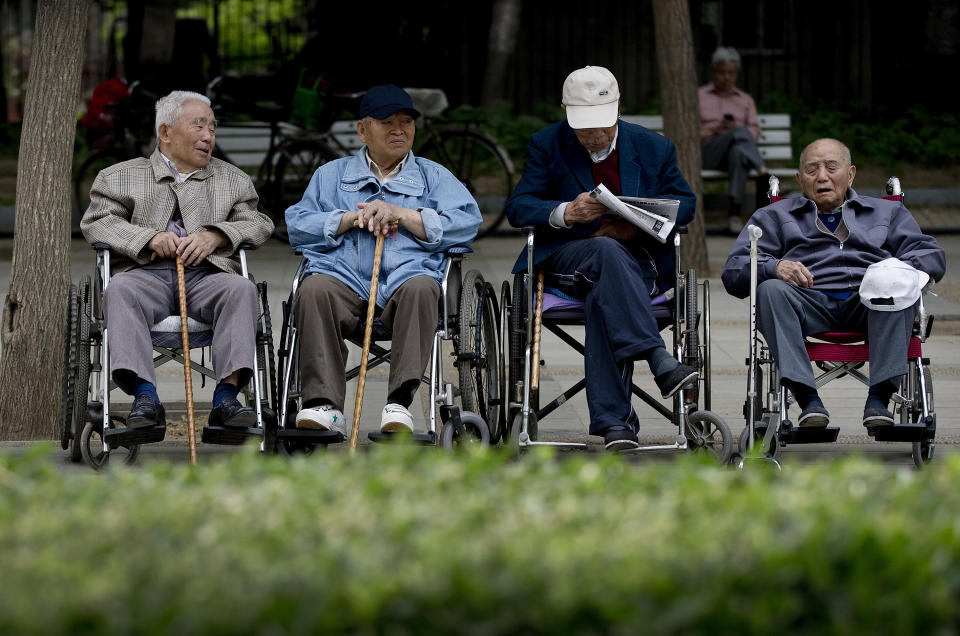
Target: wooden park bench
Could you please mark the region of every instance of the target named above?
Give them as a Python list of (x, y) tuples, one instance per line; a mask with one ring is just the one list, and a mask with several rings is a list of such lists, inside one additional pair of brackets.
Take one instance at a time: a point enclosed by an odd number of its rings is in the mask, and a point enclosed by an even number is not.
[[(788, 177), (792, 179), (797, 170), (792, 154), (790, 124), (790, 115), (785, 113), (776, 114), (759, 114), (758, 118), (762, 132), (757, 144), (761, 155), (767, 165), (768, 172), (781, 178)], [(663, 120), (661, 115), (626, 115), (620, 117), (625, 121), (643, 126), (649, 129), (663, 134)], [(725, 180), (728, 176), (726, 171), (705, 169), (700, 172), (704, 180)], [(756, 172), (751, 170), (750, 176), (756, 176)]]

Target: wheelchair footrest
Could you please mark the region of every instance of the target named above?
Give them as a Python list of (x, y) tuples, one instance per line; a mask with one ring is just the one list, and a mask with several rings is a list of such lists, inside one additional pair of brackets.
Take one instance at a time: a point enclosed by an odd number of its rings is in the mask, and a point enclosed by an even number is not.
[(277, 440), (305, 444), (321, 444), (325, 445), (344, 442), (345, 437), (337, 431), (306, 429), (281, 429), (277, 431)]
[(888, 442), (913, 442), (933, 439), (935, 432), (921, 422), (916, 424), (896, 424), (889, 426), (874, 427), (868, 430), (868, 435), (873, 436), (877, 441)]
[(220, 426), (208, 426), (203, 427), (201, 438), (202, 442), (208, 444), (231, 445), (242, 445), (251, 437), (263, 437), (263, 429), (256, 427), (244, 428)]
[(803, 428), (790, 426), (781, 428), (780, 437), (783, 442), (787, 444), (829, 443), (836, 442), (840, 431), (839, 427), (815, 427)]
[(165, 424), (158, 424), (154, 426), (139, 428), (110, 428), (103, 435), (103, 441), (112, 448), (116, 448), (120, 446), (127, 448), (143, 444), (159, 442), (164, 440), (166, 428)]
[(370, 432), (367, 438), (374, 442), (387, 442), (396, 440), (398, 438), (405, 439), (414, 444), (427, 445), (437, 445), (437, 434), (432, 432), (420, 433), (415, 432), (411, 434), (402, 432)]

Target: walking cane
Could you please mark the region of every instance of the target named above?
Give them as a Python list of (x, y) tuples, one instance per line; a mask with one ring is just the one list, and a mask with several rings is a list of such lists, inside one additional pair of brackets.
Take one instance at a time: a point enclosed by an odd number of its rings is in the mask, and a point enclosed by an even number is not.
[(184, 379), (185, 383), (187, 418), (190, 458), (191, 464), (197, 465), (197, 453), (194, 416), (191, 369), (189, 335), (188, 333), (184, 265), (178, 256), (176, 261), (179, 302), (179, 309), (181, 324), (181, 336), (183, 352)]
[(365, 384), (365, 379), (376, 305), (378, 282), (384, 244), (385, 235), (377, 233), (371, 283), (360, 364), (351, 433), (349, 443), (350, 453), (354, 453), (357, 443)]

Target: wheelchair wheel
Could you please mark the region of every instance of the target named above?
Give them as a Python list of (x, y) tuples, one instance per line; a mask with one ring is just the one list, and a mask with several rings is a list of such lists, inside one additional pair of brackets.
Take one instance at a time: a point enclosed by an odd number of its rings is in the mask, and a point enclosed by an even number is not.
[(61, 449), (70, 451), (70, 459), (75, 462), (80, 460), (73, 457), (74, 448), (79, 454), (79, 443), (74, 443), (73, 417), (74, 407), (76, 355), (78, 326), (77, 285), (70, 285), (68, 296), (67, 327), (64, 350), (61, 401)]
[[(922, 469), (933, 460), (935, 445), (934, 440), (930, 438), (912, 442), (912, 456), (916, 467)], [(932, 375), (929, 366), (924, 365), (923, 374), (928, 410), (932, 419), (932, 423), (935, 429), (936, 417), (934, 410), (934, 398), (932, 382)], [(923, 415), (919, 382), (917, 381), (911, 416), (914, 423), (919, 422)]]
[(478, 414), (488, 425), (490, 439), (496, 442), (501, 433), (500, 407), (502, 400), (499, 372), (499, 352), (497, 326), (498, 309), (492, 285), (486, 282), (478, 271), (472, 270), (466, 274), (460, 295), (459, 312), (458, 365), (462, 410)]
[[(685, 287), (684, 324), (683, 351), (683, 363), (702, 371), (702, 360), (700, 354), (698, 326), (699, 317), (697, 291), (698, 291), (696, 269), (689, 269), (686, 274)], [(693, 399), (699, 403), (699, 388), (700, 382), (698, 381)]]
[(77, 305), (78, 313), (78, 329), (76, 339), (76, 362), (74, 386), (72, 426), (73, 431), (70, 452), (71, 461), (79, 462), (82, 457), (82, 444), (80, 440), (84, 426), (87, 421), (87, 408), (89, 393), (90, 357), (91, 315), (92, 308), (91, 297), (91, 282), (89, 276), (85, 276), (81, 281), (78, 291)]
[(474, 446), (489, 446), (491, 442), (491, 436), (488, 428), (482, 417), (470, 411), (462, 411), (459, 416), (465, 431), (466, 435), (462, 436), (457, 433), (456, 428), (452, 422), (445, 422), (441, 430), (440, 442), (442, 447), (447, 450), (452, 450), (459, 447)]
[[(774, 431), (768, 446), (764, 451), (765, 456), (774, 459), (778, 459), (780, 452), (780, 447), (778, 433)], [(755, 429), (755, 444), (762, 443), (768, 426), (771, 425), (770, 420), (768, 416), (764, 416), (763, 421), (757, 421)], [(750, 450), (749, 443), (749, 425), (741, 433), (738, 440), (738, 451), (741, 456), (746, 456)]]
[[(262, 312), (257, 339), (258, 367), (262, 372), (265, 368), (266, 386), (261, 386), (262, 396), (261, 412), (264, 420), (277, 417), (276, 411), (278, 407), (277, 386), (277, 374), (271, 317), (267, 295), (267, 282), (262, 282), (257, 285), (261, 300)], [(261, 423), (266, 427), (266, 422)]]
[(511, 396), (509, 392), (510, 382), (508, 378), (508, 367), (509, 341), (510, 333), (509, 328), (511, 296), (509, 281), (503, 281), (501, 286), (500, 305), (500, 313), (498, 317), (499, 343), (499, 354), (498, 367), (500, 383), (500, 391), (501, 400), (498, 414), (501, 424), (497, 439), (493, 439), (491, 443), (496, 444), (507, 438), (511, 415), (510, 408)]
[(700, 452), (712, 454), (720, 464), (725, 464), (729, 461), (732, 454), (733, 443), (732, 434), (724, 421), (716, 415), (708, 411), (701, 410), (691, 413), (688, 418), (687, 433), (689, 447), (695, 452)]
[(100, 470), (106, 467), (111, 461), (115, 462), (119, 461), (114, 456), (119, 455), (119, 460), (123, 465), (129, 465), (135, 462), (139, 454), (140, 445), (132, 445), (128, 447), (120, 446), (108, 452), (103, 439), (103, 427), (102, 422), (95, 422), (87, 421), (84, 427), (79, 440), (83, 458), (94, 470)]

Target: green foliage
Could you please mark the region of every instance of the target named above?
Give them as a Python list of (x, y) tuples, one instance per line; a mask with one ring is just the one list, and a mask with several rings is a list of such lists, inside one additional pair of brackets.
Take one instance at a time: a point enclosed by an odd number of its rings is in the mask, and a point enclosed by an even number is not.
[(557, 105), (539, 104), (532, 115), (516, 114), (511, 104), (505, 101), (498, 101), (487, 107), (481, 107), (462, 105), (445, 113), (440, 121), (445, 122), (473, 122), (494, 136), (513, 158), (525, 158), (527, 154), (527, 147), (531, 136), (540, 129), (564, 117), (563, 110)]
[(792, 468), (784, 472), (723, 470), (695, 461), (631, 464), (614, 457), (531, 455), (516, 463), (499, 453), (449, 455), (422, 449), (382, 448), (352, 457), (337, 452), (293, 461), (258, 458), (251, 452), (196, 467), (159, 463), (105, 475), (62, 473), (43, 455), (16, 459), (0, 455), (0, 634), (81, 633), (205, 634), (366, 632), (551, 633), (954, 633), (960, 628), (960, 529), (955, 512), (960, 508), (960, 456), (952, 456), (919, 474), (858, 460)]
[(7, 157), (17, 159), (19, 150), (20, 126), (13, 124), (0, 122), (0, 157)]
[(859, 160), (877, 163), (889, 171), (897, 171), (902, 164), (918, 164), (929, 167), (943, 167), (960, 163), (960, 121), (954, 112), (936, 113), (919, 104), (904, 111), (884, 109), (872, 114), (863, 104), (845, 104), (841, 106), (821, 102), (811, 103), (789, 98), (776, 92), (765, 96), (758, 104), (758, 112), (787, 112), (791, 114), (793, 153), (797, 158), (804, 147), (817, 138), (830, 137), (839, 139), (850, 147), (855, 163)]

